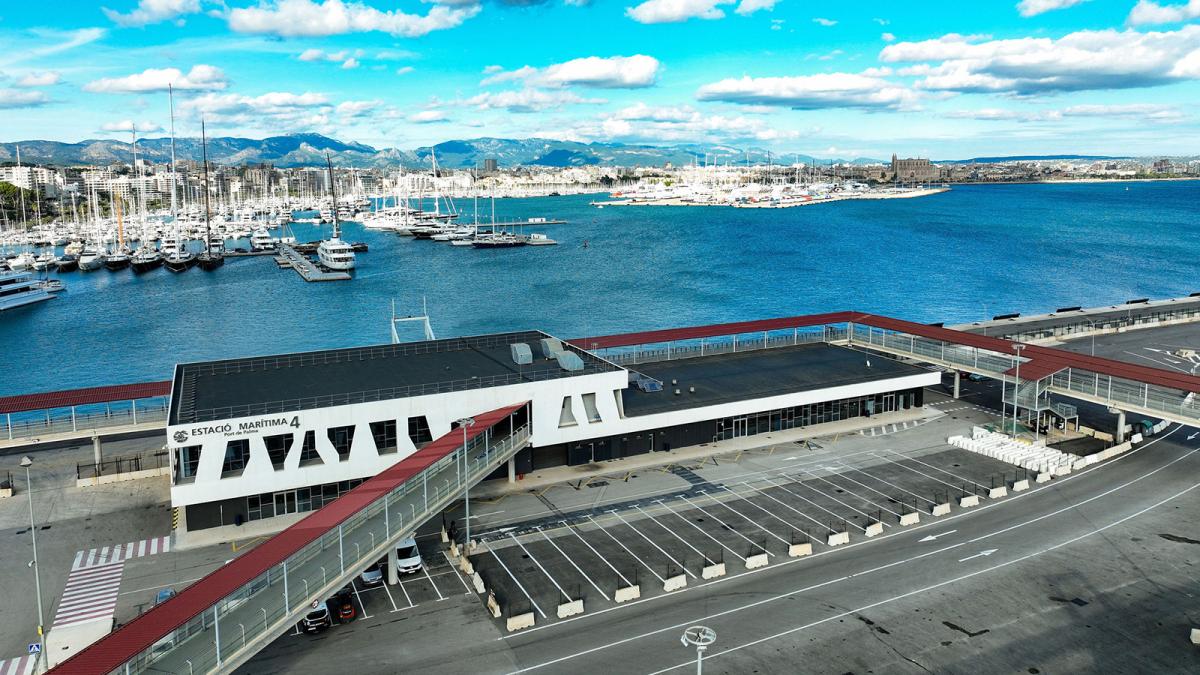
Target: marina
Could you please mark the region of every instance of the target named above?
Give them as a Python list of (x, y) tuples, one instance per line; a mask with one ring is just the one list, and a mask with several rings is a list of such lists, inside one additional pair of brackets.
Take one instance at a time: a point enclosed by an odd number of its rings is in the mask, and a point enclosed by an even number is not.
[(275, 259), (280, 268), (290, 268), (295, 270), (304, 281), (314, 282), (351, 280), (351, 275), (344, 271), (325, 271), (319, 268), (312, 260), (298, 252), (288, 244), (279, 244), (277, 248), (278, 255)]

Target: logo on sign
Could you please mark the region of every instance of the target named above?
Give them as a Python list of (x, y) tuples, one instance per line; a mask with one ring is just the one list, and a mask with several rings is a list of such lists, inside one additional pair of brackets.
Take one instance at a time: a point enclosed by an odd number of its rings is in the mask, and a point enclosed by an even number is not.
[(188, 433), (183, 430), (179, 430), (174, 433), (174, 440), (181, 443), (186, 441), (188, 438)]
[(27, 647), (28, 653), (32, 655), (40, 653), (42, 648), (41, 643), (30, 643)]

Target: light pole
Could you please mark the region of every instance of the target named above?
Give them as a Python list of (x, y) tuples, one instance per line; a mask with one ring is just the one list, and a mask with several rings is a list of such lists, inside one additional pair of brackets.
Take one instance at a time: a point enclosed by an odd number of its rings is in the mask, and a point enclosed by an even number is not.
[(1018, 410), (1020, 375), (1019, 371), (1020, 365), (1020, 358), (1021, 352), (1026, 346), (1020, 343), (1014, 343), (1013, 348), (1016, 353), (1015, 382), (1014, 389), (1014, 405), (1013, 428), (1012, 436), (1015, 441), (1017, 437), (1017, 428)]
[(1096, 327), (1094, 321), (1084, 318), (1083, 320), (1087, 322), (1092, 330), (1090, 330), (1091, 336), (1091, 356), (1095, 357), (1095, 345)]
[(45, 664), (43, 657), (48, 654), (44, 633), (44, 622), (40, 581), (40, 568), (38, 564), (36, 529), (33, 506), (33, 492), (31, 487), (30, 468), (33, 462), (30, 457), (24, 456), (20, 461), (20, 466), (24, 467), (26, 474), (26, 489), (28, 493), (30, 524), (30, 529), (34, 558), (31, 564), (35, 573), (35, 589), (37, 601), (38, 619), (37, 635), (42, 648), (38, 660)]
[(705, 626), (698, 625), (687, 628), (680, 639), (682, 646), (695, 646), (697, 654), (696, 659), (696, 671), (697, 675), (702, 675), (702, 664), (703, 654), (706, 649), (715, 642), (716, 634), (714, 630)]
[(465, 515), (464, 519), (465, 527), (465, 534), (464, 557), (469, 556), (471, 543), (470, 528), (469, 495), (469, 480), (467, 477), (467, 460), (468, 456), (467, 449), (468, 437), (467, 439), (468, 428), (475, 424), (475, 419), (471, 417), (466, 417), (457, 421), (457, 423), (463, 431), (463, 462)]

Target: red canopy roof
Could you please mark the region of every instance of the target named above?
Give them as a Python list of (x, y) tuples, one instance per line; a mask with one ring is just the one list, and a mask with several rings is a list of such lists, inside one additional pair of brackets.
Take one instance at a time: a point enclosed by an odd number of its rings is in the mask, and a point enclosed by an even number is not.
[[(235, 591), (330, 531), (461, 446), (463, 434), (459, 428), (441, 437), (251, 550), (213, 571), (166, 602), (149, 610), (53, 669), (54, 674), (106, 675)], [(475, 438), (502, 421), (527, 403), (521, 403), (475, 416), (475, 425), (467, 429), (468, 440)]]
[(0, 397), (0, 414), (112, 402), (155, 397), (170, 396), (172, 381), (163, 381), (104, 386)]

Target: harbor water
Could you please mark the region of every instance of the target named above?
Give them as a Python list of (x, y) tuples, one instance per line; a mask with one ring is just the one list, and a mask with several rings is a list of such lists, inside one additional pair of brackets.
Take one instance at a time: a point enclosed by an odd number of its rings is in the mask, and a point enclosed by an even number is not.
[[(439, 338), (536, 327), (563, 338), (850, 309), (871, 311), (924, 322), (964, 322), (1003, 313), (1051, 311), (1060, 306), (1119, 303), (1132, 298), (1181, 296), (1200, 290), (1196, 267), (1200, 254), (1200, 181), (962, 186), (925, 198), (843, 202), (792, 209), (739, 209), (723, 207), (591, 207), (588, 202), (603, 195), (497, 200), (497, 219), (540, 217), (565, 219), (567, 224), (529, 227), (558, 241), (560, 245), (486, 250), (415, 240), (346, 223), (342, 239), (368, 243), (351, 281), (311, 284), (265, 257), (232, 258), (211, 274), (197, 268), (176, 276), (161, 269), (139, 276), (127, 271), (53, 274), (68, 287), (56, 300), (0, 314), (0, 395), (169, 378), (177, 362), (352, 346), (388, 342), (392, 300), (400, 314), (420, 314), (423, 297)], [(328, 236), (328, 228), (301, 223), (292, 227), (300, 242)], [(469, 222), (471, 202), (459, 204)], [(421, 339), (414, 325), (408, 339)]]

